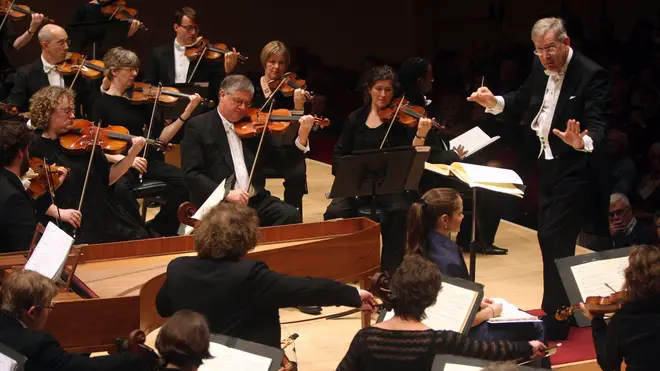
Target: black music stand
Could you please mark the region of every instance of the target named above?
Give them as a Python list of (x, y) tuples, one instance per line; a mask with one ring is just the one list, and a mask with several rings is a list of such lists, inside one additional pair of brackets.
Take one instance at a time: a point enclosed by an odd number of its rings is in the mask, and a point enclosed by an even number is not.
[(9, 362), (14, 363), (15, 361), (15, 365), (14, 371), (24, 371), (24, 365), (27, 360), (27, 358), (15, 350), (9, 347), (2, 343), (0, 343), (0, 357), (5, 358), (3, 360), (5, 363), (9, 361)]
[(376, 195), (398, 193), (407, 190), (417, 190), (424, 168), (424, 164), (430, 153), (430, 147), (399, 147), (373, 150), (357, 151), (340, 159), (337, 172), (330, 192), (326, 198), (372, 196), (371, 203), (371, 219), (376, 219)]
[(211, 334), (211, 342), (217, 343), (228, 347), (264, 357), (272, 359), (272, 361), (268, 371), (275, 371), (279, 370), (285, 352), (281, 349), (245, 340), (221, 334)]

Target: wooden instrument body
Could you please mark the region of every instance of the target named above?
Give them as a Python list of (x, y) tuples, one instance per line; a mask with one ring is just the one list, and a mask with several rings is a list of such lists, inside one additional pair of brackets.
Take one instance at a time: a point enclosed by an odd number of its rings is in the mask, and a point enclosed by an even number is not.
[[(76, 277), (91, 289), (99, 298), (83, 299), (72, 293), (56, 297), (57, 303), (50, 314), (45, 330), (53, 335), (66, 350), (83, 353), (103, 351), (115, 348), (115, 338), (121, 337), (137, 328), (151, 331), (159, 319), (155, 311), (155, 295), (141, 307), (139, 292), (144, 283), (157, 281), (154, 291), (164, 280), (167, 264), (176, 257), (195, 254), (192, 235), (82, 246), (82, 256), (76, 270)], [(378, 224), (366, 218), (357, 218), (313, 223), (261, 228), (259, 245), (246, 258), (264, 261), (272, 270), (291, 275), (324, 277), (348, 283), (358, 281), (363, 289), (369, 288), (371, 275), (380, 270), (380, 232)], [(370, 325), (370, 318), (366, 313), (363, 317), (363, 327)]]

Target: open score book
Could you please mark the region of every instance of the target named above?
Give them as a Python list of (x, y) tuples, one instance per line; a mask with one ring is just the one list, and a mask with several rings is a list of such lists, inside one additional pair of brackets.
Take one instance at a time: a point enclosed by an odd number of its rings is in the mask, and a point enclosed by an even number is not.
[(471, 164), (459, 162), (455, 162), (450, 165), (440, 164), (433, 164), (425, 162), (425, 170), (446, 176), (454, 175), (458, 179), (467, 184), (472, 188), (477, 187), (512, 195), (522, 198), (524, 195), (524, 185), (522, 180), (518, 174), (512, 170)]

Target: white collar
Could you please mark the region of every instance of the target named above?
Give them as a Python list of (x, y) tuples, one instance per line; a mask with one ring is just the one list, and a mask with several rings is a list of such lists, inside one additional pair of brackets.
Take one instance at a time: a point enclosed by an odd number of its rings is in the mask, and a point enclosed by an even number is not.
[(41, 54), (40, 57), (43, 65), (43, 69), (46, 74), (51, 73), (49, 72), (56, 68), (56, 66), (47, 62), (43, 56), (43, 54)]
[(181, 51), (185, 51), (185, 46), (181, 45), (175, 37), (174, 42), (174, 48), (177, 50)]
[(222, 115), (219, 110), (219, 106), (216, 110), (217, 113), (221, 119), (222, 122), (225, 129), (226, 130), (233, 130), (233, 124)]
[(566, 62), (562, 68), (562, 72), (557, 72), (546, 70), (544, 70), (545, 74), (549, 76), (561, 76), (565, 75), (566, 71), (571, 60), (573, 55), (573, 51), (571, 47), (569, 47), (569, 51), (568, 56)]

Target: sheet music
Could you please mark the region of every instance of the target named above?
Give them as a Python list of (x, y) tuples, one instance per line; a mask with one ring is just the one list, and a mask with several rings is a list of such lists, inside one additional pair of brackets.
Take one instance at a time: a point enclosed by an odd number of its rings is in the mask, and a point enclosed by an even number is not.
[(481, 367), (471, 366), (467, 365), (448, 363), (444, 365), (444, 367), (443, 371), (481, 371), (484, 369)]
[(450, 175), (450, 169), (448, 165), (442, 164), (432, 164), (428, 162), (425, 162), (425, 164), (424, 169), (430, 171), (437, 173), (441, 175), (448, 176)]
[(51, 222), (49, 222), (42, 236), (25, 266), (24, 269), (27, 270), (35, 271), (53, 280), (59, 277), (63, 268), (74, 241), (72, 237), (67, 234)]
[(7, 356), (2, 353), (0, 353), (0, 371), (13, 371), (17, 370), (18, 366), (18, 363), (13, 359)]
[(206, 360), (204, 360), (203, 364), (199, 367), (199, 371), (216, 371), (221, 370), (244, 371), (268, 371), (272, 362), (272, 359), (225, 346), (211, 341), (209, 351), (214, 358)]
[(486, 183), (499, 184), (503, 183), (516, 184), (520, 185), (524, 184), (522, 180), (516, 172), (512, 170), (486, 166), (483, 166), (465, 163), (453, 163), (451, 166), (453, 173), (454, 169), (459, 170), (463, 170), (468, 177), (470, 183)]
[[(212, 208), (217, 205), (224, 200), (225, 196), (225, 188), (226, 178), (220, 184), (207, 199), (202, 205), (195, 213), (192, 218), (196, 220), (201, 220), (208, 211)], [(186, 226), (184, 234), (189, 235), (195, 228), (191, 226)]]
[(461, 145), (468, 151), (467, 155), (464, 157), (466, 158), (477, 152), (482, 149), (491, 144), (501, 138), (498, 136), (490, 137), (481, 129), (478, 126), (471, 129), (450, 141), (450, 150)]
[(502, 304), (503, 308), (501, 315), (495, 318), (492, 318), (487, 321), (490, 323), (499, 323), (522, 322), (542, 322), (537, 317), (525, 312), (521, 311), (519, 308), (503, 299), (499, 298), (492, 298), (493, 302), (497, 303)]
[(622, 257), (595, 261), (573, 266), (571, 268), (572, 273), (575, 278), (579, 291), (583, 301), (589, 296), (608, 296), (613, 293), (606, 285), (606, 284), (615, 290), (620, 290), (624, 282), (624, 270), (628, 265), (628, 255)]

